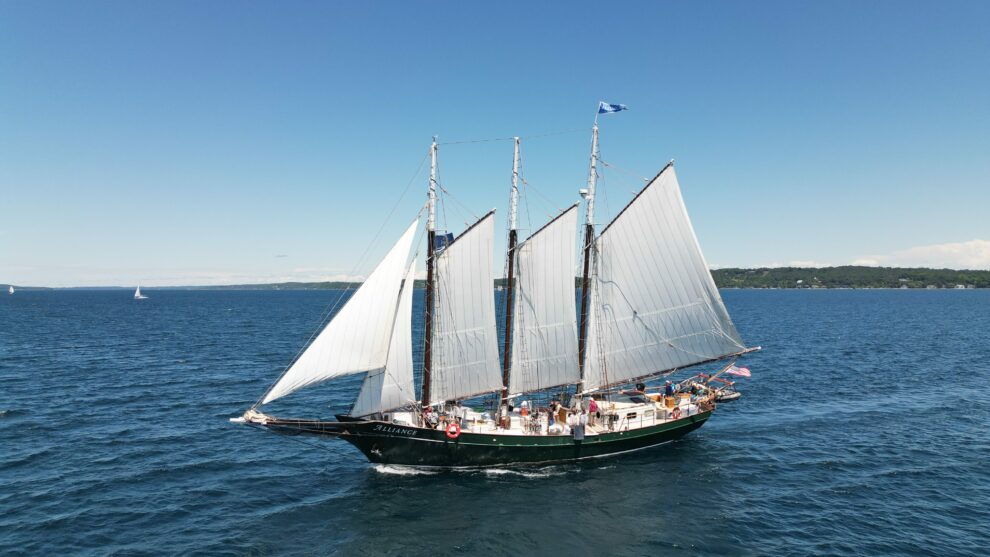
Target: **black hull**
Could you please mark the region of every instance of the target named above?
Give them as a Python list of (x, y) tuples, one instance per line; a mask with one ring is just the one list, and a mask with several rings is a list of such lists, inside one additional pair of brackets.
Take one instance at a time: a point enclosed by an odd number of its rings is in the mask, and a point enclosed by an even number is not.
[(548, 463), (602, 457), (653, 447), (676, 439), (702, 426), (711, 414), (711, 410), (677, 420), (632, 430), (612, 432), (588, 436), (582, 441), (575, 441), (572, 436), (499, 435), (463, 432), (455, 439), (449, 439), (444, 431), (399, 425), (378, 421), (325, 422), (302, 420), (270, 420), (265, 427), (279, 433), (294, 435), (299, 434), (341, 438), (354, 445), (373, 463), (415, 466), (448, 467), (486, 467), (516, 464)]

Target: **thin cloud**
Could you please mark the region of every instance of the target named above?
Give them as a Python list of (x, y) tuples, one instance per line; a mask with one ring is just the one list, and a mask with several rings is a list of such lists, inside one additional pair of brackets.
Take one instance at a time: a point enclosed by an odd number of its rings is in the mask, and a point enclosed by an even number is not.
[(856, 265), (899, 267), (916, 267), (962, 269), (990, 269), (990, 241), (976, 239), (968, 241), (918, 246), (896, 251), (885, 255), (870, 255), (857, 258), (852, 264)]
[(830, 267), (835, 266), (831, 263), (825, 262), (820, 262), (812, 260), (795, 260), (789, 262), (789, 267), (808, 268), (815, 268)]
[(186, 270), (144, 269), (137, 271), (117, 271), (98, 269), (75, 271), (75, 280), (54, 283), (44, 280), (35, 274), (23, 272), (11, 278), (10, 283), (23, 285), (56, 287), (77, 286), (129, 286), (140, 285), (144, 287), (208, 286), (248, 284), (264, 284), (290, 282), (361, 282), (365, 280), (365, 276), (338, 272), (334, 269), (315, 267), (310, 268), (302, 267), (285, 272), (256, 273), (248, 272), (233, 272), (221, 270)]
[(780, 268), (784, 267), (797, 268), (814, 268), (829, 267), (836, 266), (832, 263), (824, 262), (820, 262), (812, 260), (792, 260), (787, 262), (775, 262), (767, 263), (755, 266), (754, 268)]

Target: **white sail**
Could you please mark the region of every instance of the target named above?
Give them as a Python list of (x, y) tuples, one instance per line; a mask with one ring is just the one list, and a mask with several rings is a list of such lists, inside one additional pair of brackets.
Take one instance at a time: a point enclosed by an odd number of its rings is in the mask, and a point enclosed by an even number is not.
[(265, 396), (261, 404), (266, 404), (306, 386), (340, 376), (382, 368), (385, 364), (401, 285), (418, 221), (418, 218), (406, 231), (368, 278)]
[(138, 286), (134, 294), (134, 298), (137, 299), (146, 299), (146, 296), (141, 295), (140, 287)]
[(11, 285), (10, 284), (8, 290), (9, 294), (14, 294), (15, 292), (15, 290), (13, 286)]
[(435, 403), (500, 390), (502, 385), (498, 354), (493, 285), (493, 263), (494, 211), (473, 225), (435, 257), (435, 286), (436, 292), (433, 323), (430, 401)]
[(601, 233), (596, 242), (596, 272), (592, 284), (584, 383), (586, 391), (725, 356), (746, 350), (723, 304), (701, 251), (686, 211), (673, 167), (669, 164)]
[(577, 203), (517, 246), (515, 252), (515, 278), (509, 392), (515, 394), (579, 381), (575, 296)]
[(415, 279), (415, 260), (413, 260), (406, 275), (400, 295), (388, 351), (387, 363), (383, 369), (369, 371), (351, 411), (351, 416), (365, 416), (402, 407), (415, 402), (417, 398), (414, 390), (411, 327), (413, 294)]

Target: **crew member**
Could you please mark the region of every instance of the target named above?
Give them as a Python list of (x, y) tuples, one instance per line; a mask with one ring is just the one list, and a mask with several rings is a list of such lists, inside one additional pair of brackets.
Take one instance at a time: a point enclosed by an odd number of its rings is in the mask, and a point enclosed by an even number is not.
[(675, 388), (670, 380), (666, 380), (664, 392), (665, 396), (674, 396), (675, 392)]

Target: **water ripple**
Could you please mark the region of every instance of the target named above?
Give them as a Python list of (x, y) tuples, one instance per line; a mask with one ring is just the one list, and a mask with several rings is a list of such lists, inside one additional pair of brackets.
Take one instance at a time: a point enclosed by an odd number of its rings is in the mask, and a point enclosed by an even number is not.
[[(740, 382), (743, 399), (723, 406), (702, 430), (663, 448), (604, 461), (541, 467), (446, 471), (368, 465), (352, 446), (331, 441), (314, 446), (227, 423), (255, 400), (313, 330), (322, 309), (339, 295), (333, 292), (160, 292), (139, 304), (122, 292), (26, 292), (0, 299), (0, 551), (12, 555), (271, 554), (428, 555), (535, 553), (588, 555), (984, 555), (990, 542), (990, 474), (983, 463), (990, 448), (990, 400), (985, 395), (990, 369), (990, 292), (727, 291), (725, 299), (747, 341), (768, 349), (747, 359), (755, 377)], [(362, 378), (355, 377), (278, 402), (277, 412), (307, 416), (346, 410)]]

